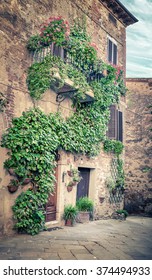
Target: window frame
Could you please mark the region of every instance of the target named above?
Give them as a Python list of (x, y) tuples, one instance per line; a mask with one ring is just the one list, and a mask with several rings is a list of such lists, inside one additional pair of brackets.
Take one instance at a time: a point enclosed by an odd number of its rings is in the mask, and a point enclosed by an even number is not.
[(118, 63), (118, 49), (117, 42), (112, 38), (108, 36), (107, 41), (107, 58), (108, 62), (114, 65), (117, 65)]
[(108, 125), (108, 129), (106, 134), (109, 139), (117, 140), (123, 143), (123, 112), (121, 110), (117, 109), (116, 105), (111, 105), (110, 108), (110, 117)]

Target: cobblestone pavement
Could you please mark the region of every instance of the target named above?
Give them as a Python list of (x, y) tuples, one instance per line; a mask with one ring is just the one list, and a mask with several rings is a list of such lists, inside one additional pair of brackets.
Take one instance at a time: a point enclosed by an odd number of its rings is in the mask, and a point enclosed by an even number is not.
[(57, 230), (42, 232), (36, 236), (24, 235), (17, 235), (10, 237), (0, 238), (0, 260), (35, 260), (39, 259), (50, 260), (121, 260), (152, 260), (152, 218), (129, 216), (126, 221), (121, 221), (109, 219), (89, 222), (88, 224), (77, 224), (73, 227), (63, 227)]

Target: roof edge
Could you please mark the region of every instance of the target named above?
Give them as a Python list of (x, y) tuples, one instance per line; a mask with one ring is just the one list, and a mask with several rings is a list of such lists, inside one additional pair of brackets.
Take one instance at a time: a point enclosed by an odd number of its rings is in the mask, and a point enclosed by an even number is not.
[(115, 0), (125, 11), (134, 21), (135, 23), (139, 21), (126, 7), (118, 0)]
[(109, 9), (116, 18), (125, 25), (125, 27), (129, 26), (130, 25), (138, 22), (138, 20), (124, 5), (118, 0), (99, 0), (99, 2), (103, 4), (107, 9)]

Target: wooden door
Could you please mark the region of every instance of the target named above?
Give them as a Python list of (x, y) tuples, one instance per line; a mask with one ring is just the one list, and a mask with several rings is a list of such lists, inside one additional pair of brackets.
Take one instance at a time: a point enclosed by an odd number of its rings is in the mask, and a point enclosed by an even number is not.
[(77, 200), (81, 197), (83, 197), (88, 196), (89, 192), (89, 185), (90, 173), (90, 169), (88, 168), (78, 168), (79, 172), (80, 170), (80, 175), (82, 178), (80, 182), (78, 183), (77, 188)]
[(45, 218), (46, 222), (48, 222), (56, 220), (56, 211), (57, 195), (57, 169), (56, 167), (55, 173), (56, 181), (54, 189), (54, 192), (52, 193), (50, 193), (47, 204), (46, 204), (45, 208), (46, 214)]

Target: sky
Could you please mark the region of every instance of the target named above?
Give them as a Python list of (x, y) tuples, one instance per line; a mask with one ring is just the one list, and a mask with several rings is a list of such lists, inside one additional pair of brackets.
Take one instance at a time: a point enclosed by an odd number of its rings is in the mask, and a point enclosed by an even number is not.
[(127, 35), (126, 39), (127, 43), (127, 77), (142, 78), (152, 78), (152, 0), (120, 0), (121, 3), (140, 21), (136, 23), (127, 27)]

